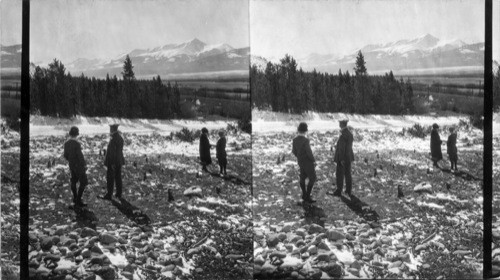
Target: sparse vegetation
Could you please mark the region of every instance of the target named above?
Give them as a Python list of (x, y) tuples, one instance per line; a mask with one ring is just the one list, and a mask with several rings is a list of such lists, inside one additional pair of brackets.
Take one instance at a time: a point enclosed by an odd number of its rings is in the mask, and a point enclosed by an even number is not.
[(191, 142), (190, 143), (194, 141), (200, 137), (201, 131), (197, 130), (189, 130), (189, 129), (184, 127), (183, 129), (179, 131), (174, 134), (175, 137), (181, 141), (187, 142)]
[(424, 138), (430, 133), (429, 129), (424, 128), (423, 126), (419, 124), (416, 124), (406, 130), (411, 136), (420, 138)]

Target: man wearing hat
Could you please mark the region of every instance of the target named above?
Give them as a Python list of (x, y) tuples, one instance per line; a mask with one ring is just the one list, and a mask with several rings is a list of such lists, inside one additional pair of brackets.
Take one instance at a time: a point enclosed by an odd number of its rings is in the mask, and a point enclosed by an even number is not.
[[(298, 125), (298, 135), (293, 139), (292, 152), (297, 158), (300, 171), (300, 179), (299, 183), (302, 191), (302, 199), (306, 202), (313, 203), (316, 201), (311, 198), (311, 192), (316, 179), (315, 167), (316, 163), (310, 145), (310, 140), (304, 136), (308, 130), (307, 124), (303, 122)], [(309, 177), (309, 182), (306, 189), (305, 181)]]
[(431, 137), (431, 141), (430, 145), (432, 161), (433, 161), (433, 166), (439, 168), (438, 164), (438, 160), (439, 161), (443, 159), (441, 148), (442, 142), (440, 138), (439, 133), (438, 131), (439, 127), (435, 122), (432, 126)]
[(125, 162), (123, 154), (123, 149), (124, 141), (118, 130), (118, 124), (110, 125), (110, 131), (111, 139), (108, 145), (107, 151), (104, 164), (106, 165), (107, 169), (107, 194), (102, 198), (110, 200), (112, 196), (115, 182), (116, 182), (116, 191), (115, 196), (120, 199), (122, 195), (122, 186), (121, 169)]
[[(87, 206), (82, 200), (82, 196), (85, 188), (88, 184), (88, 180), (86, 174), (87, 167), (82, 151), (81, 145), (77, 138), (79, 134), (79, 129), (74, 126), (70, 128), (69, 134), (70, 138), (64, 143), (64, 153), (63, 155), (66, 160), (68, 160), (71, 174), (71, 190), (73, 194), (73, 203), (77, 206)], [(78, 191), (76, 185), (76, 184), (79, 182), (80, 184)]]
[(354, 156), (352, 147), (353, 143), (353, 136), (347, 127), (348, 120), (340, 120), (339, 125), (341, 130), (341, 134), (337, 142), (334, 157), (334, 161), (337, 165), (336, 172), (336, 180), (337, 188), (334, 193), (335, 196), (341, 196), (342, 191), (343, 189), (344, 179), (345, 177), (346, 189), (346, 193), (351, 197), (352, 183), (351, 164), (354, 160)]

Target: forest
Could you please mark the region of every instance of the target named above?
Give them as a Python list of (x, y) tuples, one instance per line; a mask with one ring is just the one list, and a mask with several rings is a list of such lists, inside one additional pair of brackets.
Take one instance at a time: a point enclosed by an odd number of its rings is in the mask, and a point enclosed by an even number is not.
[(66, 71), (64, 64), (56, 59), (45, 68), (37, 66), (30, 76), (30, 113), (58, 117), (72, 117), (76, 115), (95, 116), (104, 116), (128, 118), (169, 119), (177, 116), (180, 112), (180, 91), (176, 82), (173, 86), (169, 81), (165, 86), (159, 75), (151, 80), (136, 80), (132, 64), (128, 55), (123, 66), (122, 79), (118, 79), (115, 74), (112, 78), (107, 75), (106, 79), (89, 78), (84, 76), (74, 77)]
[[(383, 75), (369, 75), (362, 52), (358, 53), (352, 75), (348, 70), (344, 71), (339, 70), (338, 74), (322, 73), (315, 70), (308, 72), (299, 67), (295, 59), (288, 54), (278, 63), (268, 62), (265, 69), (260, 69), (254, 64), (251, 69), (251, 86), (253, 107), (261, 109), (270, 109), (277, 112), (284, 112), (300, 114), (307, 111), (326, 112), (337, 112), (367, 114), (388, 114), (392, 115), (407, 114), (427, 114), (430, 108), (426, 108), (425, 101), (417, 95), (414, 86), (410, 80), (397, 79), (391, 71)], [(494, 103), (496, 108), (500, 103), (500, 69), (496, 69), (494, 79)], [(458, 113), (470, 113), (459, 109)]]

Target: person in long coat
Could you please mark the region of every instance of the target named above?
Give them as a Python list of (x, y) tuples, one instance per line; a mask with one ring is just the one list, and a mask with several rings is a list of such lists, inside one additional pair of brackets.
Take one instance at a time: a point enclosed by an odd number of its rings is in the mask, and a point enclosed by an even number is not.
[[(302, 191), (302, 199), (306, 202), (313, 203), (316, 201), (311, 198), (311, 194), (314, 184), (317, 179), (315, 170), (316, 162), (311, 149), (309, 139), (305, 135), (308, 130), (307, 123), (300, 123), (298, 127), (298, 135), (293, 139), (292, 148), (292, 152), (297, 158), (300, 171), (299, 184)], [(309, 181), (306, 188), (305, 179), (308, 177)]]
[(354, 159), (354, 155), (352, 147), (353, 143), (353, 135), (349, 130), (347, 126), (348, 120), (340, 120), (339, 125), (341, 130), (341, 134), (336, 144), (335, 152), (334, 157), (334, 161), (337, 165), (336, 170), (336, 182), (337, 188), (334, 193), (335, 196), (341, 196), (343, 190), (344, 180), (345, 178), (346, 189), (346, 193), (351, 197), (352, 187), (352, 177), (351, 166)]
[(122, 178), (121, 173), (122, 167), (125, 163), (123, 152), (124, 141), (121, 135), (118, 130), (118, 124), (110, 125), (110, 131), (111, 139), (108, 145), (104, 163), (107, 168), (107, 192), (103, 199), (111, 199), (113, 192), (114, 186), (116, 183), (116, 191), (115, 195), (118, 199), (122, 197)]
[(442, 153), (441, 149), (442, 141), (440, 138), (439, 133), (438, 131), (439, 127), (435, 122), (432, 127), (431, 136), (430, 142), (431, 156), (433, 162), (433, 166), (439, 168), (438, 163), (439, 161), (443, 159)]
[(457, 153), (458, 153), (456, 144), (457, 140), (457, 135), (454, 128), (452, 126), (449, 130), (451, 134), (449, 136), (447, 142), (447, 154), (448, 154), (451, 165), (451, 170), (457, 170), (457, 165), (458, 157)]
[(220, 130), (218, 134), (219, 134), (219, 140), (217, 141), (216, 148), (216, 157), (217, 157), (220, 169), (220, 175), (222, 176), (226, 176), (227, 174), (226, 168), (227, 166), (227, 154), (225, 148), (226, 150), (226, 139), (224, 131)]
[(208, 131), (206, 128), (202, 128), (201, 133), (202, 131), (201, 137), (200, 135), (199, 149), (200, 159), (202, 166), (202, 170), (208, 172), (207, 165), (209, 165), (212, 163), (210, 149), (212, 146), (209, 141), (208, 136)]
[[(86, 172), (87, 168), (86, 162), (83, 155), (81, 145), (77, 138), (79, 134), (79, 129), (73, 125), (70, 130), (69, 134), (70, 138), (64, 143), (64, 152), (63, 156), (67, 161), (68, 159), (71, 176), (70, 182), (71, 184), (71, 189), (73, 196), (73, 203), (78, 206), (87, 206), (82, 200), (83, 193), (88, 183)], [(78, 190), (76, 185), (79, 181), (80, 184)]]

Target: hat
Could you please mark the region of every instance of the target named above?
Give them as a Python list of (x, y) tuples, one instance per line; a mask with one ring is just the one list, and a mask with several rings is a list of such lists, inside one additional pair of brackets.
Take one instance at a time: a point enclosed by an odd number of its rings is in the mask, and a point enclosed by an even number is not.
[(70, 128), (69, 135), (73, 137), (78, 136), (79, 134), (79, 129), (75, 126), (74, 126)]
[(348, 120), (346, 119), (342, 119), (344, 120), (339, 120), (339, 124), (343, 126), (347, 126)]
[(304, 122), (303, 122), (299, 124), (298, 128), (298, 132), (306, 132), (308, 131), (308, 127), (306, 123)]
[(112, 132), (116, 132), (118, 129), (119, 124), (111, 124), (110, 127), (110, 131)]
[(434, 128), (439, 128), (438, 124), (435, 123), (431, 126)]
[(208, 133), (208, 129), (204, 127), (201, 129), (202, 134), (203, 133)]

